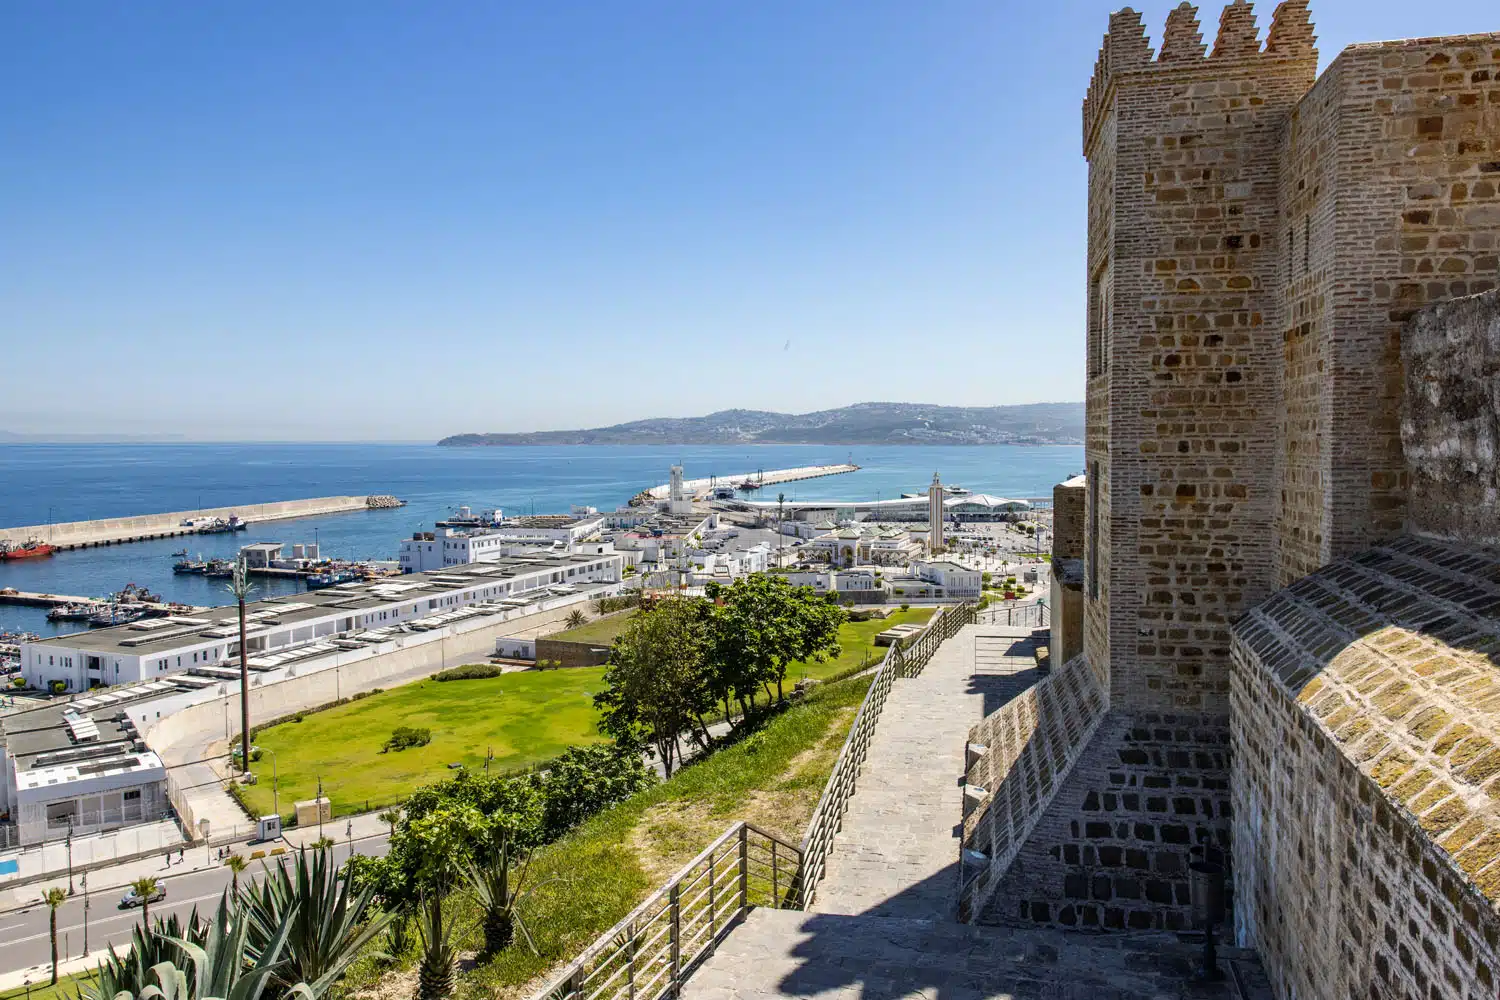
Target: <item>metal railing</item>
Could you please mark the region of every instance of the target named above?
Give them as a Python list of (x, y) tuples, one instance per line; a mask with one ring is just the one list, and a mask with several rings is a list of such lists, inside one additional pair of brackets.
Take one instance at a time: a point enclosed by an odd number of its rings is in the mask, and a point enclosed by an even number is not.
[(801, 855), (798, 848), (745, 822), (737, 822), (673, 877), (573, 961), (536, 996), (559, 1000), (650, 1000), (677, 993), (683, 980), (713, 949), (749, 906), (797, 908), (800, 897)]
[(1046, 605), (1038, 602), (1020, 605), (1004, 604), (991, 606), (980, 612), (977, 620), (984, 624), (1039, 628), (1048, 626), (1050, 617)]
[(897, 677), (914, 677), (920, 674), (941, 643), (975, 620), (975, 609), (971, 604), (949, 610), (940, 610), (924, 631), (910, 644), (893, 643), (877, 670), (810, 820), (800, 848), (804, 867), (801, 904), (804, 909), (812, 905), (819, 884), (826, 870), (826, 862), (850, 799), (855, 792), (859, 776), (887, 697)]

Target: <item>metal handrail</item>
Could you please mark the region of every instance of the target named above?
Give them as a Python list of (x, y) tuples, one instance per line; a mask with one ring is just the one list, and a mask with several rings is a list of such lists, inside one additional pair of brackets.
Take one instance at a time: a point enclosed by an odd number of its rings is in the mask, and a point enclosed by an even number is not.
[[(536, 1000), (651, 1000), (677, 992), (686, 976), (721, 941), (746, 909), (757, 904), (796, 909), (800, 898), (801, 852), (797, 846), (742, 820), (735, 823), (613, 927), (600, 936), (535, 996)], [(765, 851), (769, 844), (770, 876), (765, 875), (766, 862), (751, 855), (751, 847)]]
[(886, 699), (897, 677), (917, 677), (942, 642), (951, 637), (962, 627), (975, 621), (975, 606), (966, 604), (954, 609), (941, 609), (917, 639), (906, 647), (899, 641), (892, 644), (877, 670), (844, 743), (800, 845), (803, 872), (801, 906), (805, 909), (812, 905), (818, 884), (826, 871), (826, 859), (832, 848), (833, 838), (840, 828), (849, 800), (855, 792), (858, 777)]

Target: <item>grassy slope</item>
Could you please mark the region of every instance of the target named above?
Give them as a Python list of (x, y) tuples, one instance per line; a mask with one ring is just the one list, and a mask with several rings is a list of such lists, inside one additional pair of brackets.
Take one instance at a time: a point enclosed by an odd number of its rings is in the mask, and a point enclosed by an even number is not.
[[(593, 819), (562, 840), (537, 852), (528, 877), (529, 892), (521, 910), (541, 953), (535, 956), (519, 942), (485, 965), (462, 974), (456, 994), (459, 1000), (513, 1000), (541, 984), (536, 980), (560, 967), (616, 922), (736, 820), (746, 819), (797, 844), (826, 781), (854, 714), (867, 689), (868, 679), (856, 678), (818, 688), (807, 700), (774, 719), (759, 735), (718, 752)], [(387, 973), (383, 983), (374, 964), (363, 961), (339, 991), (384, 998), (407, 971)], [(463, 946), (476, 949), (479, 939), (473, 905), (455, 896), (456, 914), (473, 928)], [(409, 967), (416, 957), (408, 956), (402, 965)]]
[[(494, 748), (494, 768), (507, 769), (550, 758), (570, 746), (599, 741), (591, 695), (599, 689), (602, 667), (508, 674), (495, 678), (445, 682), (421, 681), (267, 729), (257, 736), (256, 744), (275, 752), (282, 815), (290, 816), (294, 801), (314, 798), (320, 774), (336, 815), (396, 803), (419, 786), (451, 775), (446, 764), (459, 761), (472, 768), (483, 768), (487, 750)], [(268, 753), (254, 767), (260, 783), (245, 788), (252, 809), (266, 815), (272, 811), (272, 755)], [(379, 752), (395, 727), (404, 726), (432, 729), (431, 744), (398, 752)]]
[(839, 638), (842, 651), (838, 657), (824, 662), (802, 662), (789, 666), (787, 673), (788, 682), (794, 682), (804, 677), (819, 679), (859, 665), (866, 657), (871, 665), (878, 664), (885, 654), (885, 648), (874, 646), (875, 635), (895, 625), (927, 622), (936, 611), (932, 608), (912, 608), (905, 611), (897, 610), (886, 619), (874, 619), (863, 622), (847, 622), (840, 627)]
[(580, 627), (541, 637), (545, 639), (606, 645), (610, 644), (624, 629), (636, 612), (629, 611), (595, 619)]

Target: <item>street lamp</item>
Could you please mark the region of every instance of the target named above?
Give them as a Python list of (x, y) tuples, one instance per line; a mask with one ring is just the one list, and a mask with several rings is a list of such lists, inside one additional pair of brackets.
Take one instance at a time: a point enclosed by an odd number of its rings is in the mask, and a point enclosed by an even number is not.
[(71, 897), (75, 892), (73, 878), (72, 841), (74, 821), (71, 812), (68, 816), (68, 831), (66, 837), (67, 858), (69, 882), (68, 893)]
[(83, 931), (83, 956), (89, 954), (88, 939), (88, 935), (89, 931), (88, 924), (90, 905), (90, 900), (87, 882), (87, 871), (81, 877), (81, 882), (84, 892)]

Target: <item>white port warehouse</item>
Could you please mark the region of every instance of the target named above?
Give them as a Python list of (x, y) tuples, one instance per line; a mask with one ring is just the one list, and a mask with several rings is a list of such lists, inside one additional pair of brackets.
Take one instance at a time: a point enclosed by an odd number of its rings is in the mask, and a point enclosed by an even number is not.
[[(251, 669), (268, 669), (302, 657), (324, 655), (353, 640), (349, 634), (397, 626), (421, 629), (429, 619), (478, 605), (521, 606), (550, 590), (562, 595), (578, 584), (618, 583), (623, 577), (624, 557), (615, 553), (516, 556), (428, 572), (339, 585), (321, 590), (266, 599), (247, 605), (247, 648)], [(180, 672), (212, 679), (237, 668), (239, 648), (237, 610), (228, 606), (190, 615), (176, 615), (21, 644), (23, 677), (34, 687), (45, 688), (57, 680), (70, 692), (154, 679)]]

